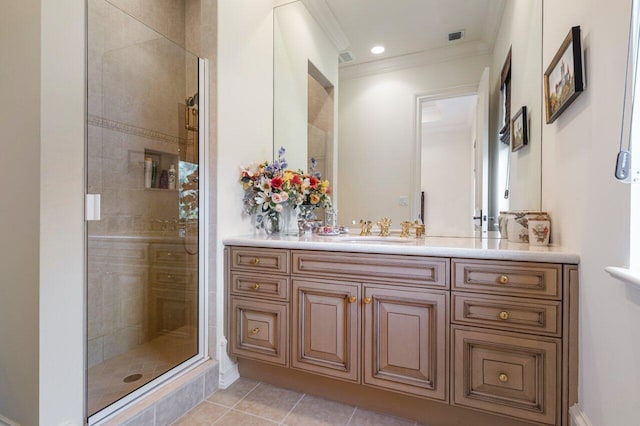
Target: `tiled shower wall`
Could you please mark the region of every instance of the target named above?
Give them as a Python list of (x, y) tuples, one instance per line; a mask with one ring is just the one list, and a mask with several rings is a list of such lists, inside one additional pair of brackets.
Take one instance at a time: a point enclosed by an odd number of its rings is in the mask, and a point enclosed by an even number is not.
[(316, 170), (322, 174), (323, 179), (331, 179), (332, 173), (330, 166), (332, 162), (334, 130), (334, 88), (327, 84), (327, 87), (310, 73), (308, 77), (308, 154), (309, 158), (314, 157), (317, 161), (317, 165)]
[[(88, 163), (88, 193), (102, 193), (102, 221), (89, 223), (90, 247), (92, 236), (138, 236), (165, 231), (171, 232), (178, 217), (178, 193), (174, 191), (144, 189), (144, 150), (148, 149), (178, 155), (178, 147), (194, 139), (194, 134), (184, 129), (183, 100), (197, 91), (197, 57), (184, 52), (183, 47), (197, 54), (213, 58), (215, 54), (215, 0), (90, 0), (89, 15), (89, 54)], [(131, 349), (147, 339), (149, 276), (144, 260), (136, 260), (135, 265), (120, 264), (118, 274), (101, 270), (99, 252), (89, 250), (89, 366)], [(211, 338), (215, 340), (215, 327), (210, 326)], [(215, 308), (215, 293), (210, 293), (209, 297)], [(215, 105), (215, 97), (211, 97), (211, 105)], [(172, 41), (159, 36), (156, 31)]]

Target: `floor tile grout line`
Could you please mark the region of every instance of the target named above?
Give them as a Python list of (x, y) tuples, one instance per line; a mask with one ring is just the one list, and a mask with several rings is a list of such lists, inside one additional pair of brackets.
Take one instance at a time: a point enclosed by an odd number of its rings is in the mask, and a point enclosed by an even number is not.
[[(221, 416), (212, 423), (212, 426), (219, 422), (219, 421), (232, 411), (233, 411), (236, 406), (242, 401), (259, 386), (262, 382), (257, 382), (245, 395), (234, 404), (230, 407), (225, 405), (220, 404), (216, 404), (227, 408), (227, 411)], [(220, 389), (218, 390), (211, 395), (213, 395), (219, 391)], [(239, 410), (235, 410), (241, 412), (243, 412)]]
[(282, 425), (286, 425), (285, 422), (286, 420), (289, 416), (299, 404), (306, 395), (307, 394), (303, 393), (302, 394), (299, 399), (298, 399), (294, 405), (285, 416), (281, 421), (279, 424)]
[(358, 408), (359, 407), (355, 406), (353, 412), (352, 412), (350, 417), (349, 418), (349, 419), (346, 424), (347, 425), (351, 424), (351, 422)]
[(237, 409), (228, 409), (228, 411), (214, 422), (212, 425), (214, 425), (220, 420), (231, 412), (234, 411), (241, 414), (246, 415), (267, 421), (275, 425), (279, 425), (280, 424), (271, 419), (257, 415), (253, 413), (248, 412)]

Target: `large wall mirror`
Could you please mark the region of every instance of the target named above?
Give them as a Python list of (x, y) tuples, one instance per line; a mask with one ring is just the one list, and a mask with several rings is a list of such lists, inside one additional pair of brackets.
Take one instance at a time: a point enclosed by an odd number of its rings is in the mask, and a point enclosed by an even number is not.
[(317, 170), (331, 180), (340, 224), (348, 225), (361, 219), (375, 220), (389, 216), (397, 228), (402, 220), (424, 220), (429, 236), (495, 236), (499, 211), (541, 209), (542, 93), (542, 0), (298, 0), (274, 8), (274, 153), (284, 146), (290, 167), (307, 170), (312, 156), (317, 160)]

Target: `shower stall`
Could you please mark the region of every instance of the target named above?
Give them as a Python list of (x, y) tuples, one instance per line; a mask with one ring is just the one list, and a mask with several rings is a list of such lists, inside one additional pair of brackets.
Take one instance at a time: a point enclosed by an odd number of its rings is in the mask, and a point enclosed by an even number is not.
[[(183, 1), (174, 1), (170, 9), (182, 3), (182, 9), (160, 11), (160, 7), (140, 10), (144, 2), (88, 0), (87, 127), (86, 185), (88, 205), (87, 240), (87, 415), (90, 423), (95, 423), (206, 356), (203, 295), (205, 235), (204, 230), (204, 189), (207, 92), (207, 63), (185, 49), (189, 20)], [(144, 22), (139, 17), (148, 13)]]

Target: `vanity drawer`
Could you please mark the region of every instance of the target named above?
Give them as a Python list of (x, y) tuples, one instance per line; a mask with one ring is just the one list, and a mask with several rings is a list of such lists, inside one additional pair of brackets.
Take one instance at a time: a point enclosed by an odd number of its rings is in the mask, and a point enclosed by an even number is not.
[(242, 247), (233, 247), (230, 249), (231, 255), (231, 268), (235, 270), (256, 271), (266, 271), (285, 274), (289, 274), (289, 254), (288, 250), (274, 249), (248, 248)]
[(452, 297), (452, 322), (466, 325), (496, 328), (504, 330), (537, 333), (560, 337), (562, 322), (562, 307), (561, 302), (498, 296), (487, 296), (475, 295), (453, 292)]
[(254, 297), (275, 299), (288, 300), (289, 296), (289, 278), (281, 276), (273, 275), (238, 273), (234, 271), (231, 275), (231, 290), (232, 294), (243, 295)]
[(471, 260), (452, 260), (453, 274), (452, 285), (454, 290), (517, 296), (522, 296), (560, 300), (562, 295), (561, 274), (562, 270), (560, 265), (532, 263)]
[(294, 274), (317, 274), (338, 276), (342, 279), (348, 277), (370, 280), (389, 281), (389, 280), (440, 287), (448, 287), (449, 281), (449, 263), (448, 259), (431, 258), (416, 256), (368, 254), (332, 252), (294, 251), (292, 255), (292, 269)]
[(561, 344), (560, 339), (544, 338), (529, 339), (513, 333), (487, 332), (479, 332), (464, 328), (452, 327), (454, 350), (452, 378), (454, 377), (453, 401), (454, 405), (464, 406), (516, 417), (526, 420), (548, 424), (559, 424), (559, 398), (561, 394), (559, 386), (559, 367)]
[(150, 252), (151, 256), (151, 263), (155, 265), (186, 265), (189, 261), (196, 262), (197, 260), (197, 255), (190, 255), (185, 249), (183, 244), (152, 244)]
[(274, 363), (284, 366), (288, 364), (288, 303), (257, 301), (231, 297), (231, 354), (236, 356)]

